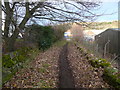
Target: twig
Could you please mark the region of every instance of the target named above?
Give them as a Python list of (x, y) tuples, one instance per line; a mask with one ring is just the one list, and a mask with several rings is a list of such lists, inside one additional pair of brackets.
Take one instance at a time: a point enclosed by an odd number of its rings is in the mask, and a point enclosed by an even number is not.
[(116, 59), (119, 55), (117, 55), (112, 59), (111, 63)]

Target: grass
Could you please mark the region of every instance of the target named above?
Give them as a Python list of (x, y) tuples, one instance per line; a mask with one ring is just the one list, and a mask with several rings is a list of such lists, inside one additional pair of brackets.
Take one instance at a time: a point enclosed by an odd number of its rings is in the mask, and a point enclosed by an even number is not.
[(28, 67), (29, 64), (28, 63), (32, 61), (37, 55), (40, 51), (37, 49), (35, 49), (31, 52), (33, 53), (29, 53), (32, 54), (30, 56), (23, 65), (23, 69), (25, 67)]
[(57, 41), (53, 46), (61, 47), (65, 45), (67, 42), (66, 40), (59, 40), (61, 41)]
[(17, 70), (12, 71), (14, 72), (9, 73), (5, 73), (5, 76), (2, 76), (2, 82), (3, 84), (10, 80), (17, 71)]

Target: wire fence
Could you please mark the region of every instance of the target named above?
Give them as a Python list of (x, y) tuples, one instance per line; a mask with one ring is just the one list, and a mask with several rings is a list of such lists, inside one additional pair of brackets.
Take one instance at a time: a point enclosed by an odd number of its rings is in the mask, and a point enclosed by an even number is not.
[(89, 52), (93, 54), (98, 58), (103, 58), (107, 60), (112, 63), (112, 65), (118, 68), (119, 64), (118, 66), (119, 61), (118, 57), (119, 59), (118, 55), (112, 54), (109, 53), (106, 45), (104, 45), (104, 48), (99, 47), (97, 43), (94, 41), (89, 41), (83, 40), (79, 42), (82, 46), (86, 48)]

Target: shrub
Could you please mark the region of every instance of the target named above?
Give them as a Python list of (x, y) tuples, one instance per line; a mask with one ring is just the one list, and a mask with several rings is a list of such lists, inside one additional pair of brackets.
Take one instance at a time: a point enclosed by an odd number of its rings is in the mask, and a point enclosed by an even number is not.
[[(16, 51), (2, 56), (3, 72), (2, 70), (3, 79), (3, 83), (2, 81), (3, 85), (6, 81), (10, 80), (11, 77), (12, 79), (12, 77), (18, 70), (18, 69), (23, 67), (25, 63), (26, 64), (29, 60), (31, 60), (35, 57), (38, 52), (37, 50), (39, 49), (34, 49), (36, 50), (32, 49), (27, 48), (29, 47), (25, 47), (23, 48), (22, 48), (18, 50), (16, 50)], [(28, 56), (29, 54), (29, 58)]]
[(110, 67), (108, 67), (104, 69), (103, 76), (104, 80), (108, 82), (108, 83), (116, 88), (120, 88), (120, 77), (119, 79), (118, 75), (117, 71), (118, 73), (117, 69)]
[(97, 60), (91, 60), (90, 62), (93, 67), (95, 67), (99, 68), (100, 66), (98, 63), (100, 62)]
[(11, 59), (10, 55), (5, 55), (2, 57), (2, 61), (3, 67), (10, 68), (14, 66), (15, 64), (15, 62)]
[(111, 66), (110, 62), (109, 62), (105, 59), (98, 59), (96, 60), (91, 60), (90, 62), (93, 67), (99, 67), (97, 68), (101, 67), (105, 68), (106, 67)]
[(15, 65), (21, 62), (23, 63), (26, 59), (27, 57), (28, 52), (27, 54), (28, 51), (29, 53), (29, 49), (24, 47), (25, 48), (22, 48), (14, 52), (11, 53), (13, 54), (11, 57), (10, 53), (6, 55), (3, 55), (2, 59), (3, 65), (3, 67), (7, 68), (11, 68)]
[(38, 43), (39, 49), (40, 49), (44, 50), (48, 48), (56, 41), (57, 41), (56, 35), (55, 35), (54, 31), (51, 26), (46, 26), (34, 25), (34, 24), (28, 27), (29, 31), (30, 29), (29, 33), (28, 40), (30, 40), (30, 41)]

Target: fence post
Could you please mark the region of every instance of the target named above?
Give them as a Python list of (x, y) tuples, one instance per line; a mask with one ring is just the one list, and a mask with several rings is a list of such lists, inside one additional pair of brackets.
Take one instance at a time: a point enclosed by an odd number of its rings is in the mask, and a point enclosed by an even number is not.
[(110, 40), (108, 40), (104, 47), (104, 56), (102, 57), (105, 57), (107, 50), (106, 50), (108, 43), (109, 45)]

